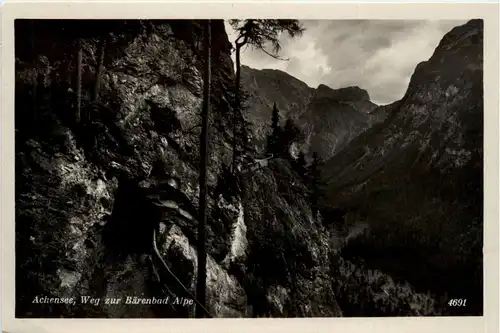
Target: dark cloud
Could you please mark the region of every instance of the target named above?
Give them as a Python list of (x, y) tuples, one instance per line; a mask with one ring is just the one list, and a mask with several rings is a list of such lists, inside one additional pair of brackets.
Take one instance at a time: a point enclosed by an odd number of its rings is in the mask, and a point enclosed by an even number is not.
[[(380, 104), (390, 103), (404, 96), (410, 78), (417, 64), (429, 58), (443, 36), (454, 27), (467, 22), (463, 21), (381, 20), (321, 20), (311, 21), (301, 21), (306, 30), (302, 37), (292, 39), (287, 36), (281, 37), (282, 51), (280, 55), (290, 60), (282, 61), (271, 58), (263, 52), (248, 47), (242, 54), (242, 63), (255, 68), (273, 68), (283, 70), (314, 87), (320, 84), (325, 84), (333, 88), (352, 86), (358, 86), (368, 91), (373, 101)], [(234, 39), (233, 31), (228, 27), (229, 39)]]

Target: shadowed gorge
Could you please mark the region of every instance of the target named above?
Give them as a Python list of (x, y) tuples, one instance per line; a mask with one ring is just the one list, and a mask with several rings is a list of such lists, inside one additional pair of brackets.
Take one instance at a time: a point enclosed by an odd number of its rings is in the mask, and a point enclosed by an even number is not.
[(483, 101), (482, 72), (483, 26), (481, 20), (473, 20), (463, 26), (455, 28), (445, 36), (431, 58), (417, 66), (406, 94), (383, 123), (366, 131), (350, 143), (324, 166), (325, 195), (323, 203), (327, 211), (331, 204), (356, 208), (343, 221), (348, 224), (363, 220), (368, 226), (369, 233), (349, 243), (343, 253), (346, 258), (362, 257), (368, 267), (379, 269), (401, 279), (405, 279), (422, 290), (430, 290), (446, 297), (468, 298), (468, 309), (454, 308), (451, 313), (472, 313), (478, 315), (482, 313), (482, 270), (483, 176)]

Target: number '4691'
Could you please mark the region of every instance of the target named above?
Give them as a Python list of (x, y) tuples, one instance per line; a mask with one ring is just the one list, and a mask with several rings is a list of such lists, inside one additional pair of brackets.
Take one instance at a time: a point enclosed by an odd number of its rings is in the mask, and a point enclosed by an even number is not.
[(449, 306), (466, 306), (466, 299), (451, 299), (448, 303)]

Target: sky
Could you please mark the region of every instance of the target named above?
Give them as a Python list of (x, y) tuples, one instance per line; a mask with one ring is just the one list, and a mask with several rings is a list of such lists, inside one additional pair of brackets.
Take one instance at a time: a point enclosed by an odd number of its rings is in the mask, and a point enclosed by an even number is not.
[[(301, 37), (292, 39), (284, 34), (280, 39), (282, 46), (280, 56), (289, 61), (277, 60), (258, 50), (248, 47), (242, 51), (242, 64), (258, 69), (278, 69), (286, 72), (313, 87), (324, 84), (334, 89), (351, 86), (357, 86), (368, 91), (372, 101), (379, 105), (388, 104), (400, 99), (406, 91), (411, 76), (418, 63), (428, 60), (444, 35), (456, 26), (464, 24), (466, 20), (460, 21), (442, 20), (438, 21), (406, 20), (305, 20), (300, 22), (306, 30)], [(230, 41), (234, 42), (236, 34), (226, 21), (226, 28)]]

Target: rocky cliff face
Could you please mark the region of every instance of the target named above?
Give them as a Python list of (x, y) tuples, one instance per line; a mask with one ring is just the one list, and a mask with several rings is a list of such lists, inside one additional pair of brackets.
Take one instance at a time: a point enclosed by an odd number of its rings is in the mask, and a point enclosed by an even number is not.
[(280, 115), (283, 122), (289, 117), (301, 128), (304, 139), (300, 148), (311, 155), (313, 151), (318, 152), (325, 159), (333, 156), (337, 151), (361, 132), (374, 124), (384, 119), (383, 113), (377, 111), (377, 105), (371, 102), (366, 91), (357, 87), (348, 87), (335, 90), (325, 85), (320, 85), (315, 89), (288, 74), (278, 70), (256, 70), (243, 65), (242, 70), (242, 85), (249, 95), (249, 110), (244, 115), (251, 124), (254, 135), (261, 144), (270, 132), (270, 123), (273, 104), (276, 103), (280, 111)]
[[(163, 259), (184, 284), (194, 293), (196, 267), (199, 143), (199, 119), (202, 85), (202, 27), (197, 21), (40, 21), (16, 20), (16, 281), (17, 285), (16, 316), (24, 317), (184, 317), (193, 315), (191, 310), (146, 304), (130, 305), (123, 304), (127, 296), (162, 298), (171, 293), (183, 296), (179, 288), (162, 273), (152, 253), (153, 229), (157, 228), (157, 247)], [(287, 161), (275, 161), (272, 166), (240, 180), (246, 191), (243, 197), (228, 195), (222, 166), (231, 159), (230, 124), (231, 120), (230, 93), (234, 77), (229, 44), (222, 21), (213, 21), (212, 78), (209, 183), (207, 290), (208, 309), (216, 317), (281, 316), (293, 313), (306, 316), (341, 316), (327, 273), (329, 266), (327, 235), (312, 217), (300, 180), (291, 189), (289, 179), (297, 178)], [(82, 98), (82, 122), (75, 123), (76, 95), (76, 40), (81, 41), (83, 51)], [(98, 101), (92, 102), (99, 42), (103, 37), (107, 40)], [(80, 304), (80, 296), (122, 298), (122, 303), (111, 306), (101, 303), (94, 306)], [(76, 298), (76, 305), (32, 303), (36, 296)], [(287, 262), (279, 244), (296, 250), (297, 258)], [(280, 269), (264, 267), (270, 251), (276, 254), (275, 263)], [(297, 267), (303, 267), (298, 276), (288, 274)]]
[(430, 290), (443, 297), (444, 304), (450, 300), (443, 296), (467, 298), (468, 309), (446, 309), (449, 314), (482, 314), (482, 262), (483, 182), (483, 25), (481, 20), (473, 20), (464, 25), (454, 28), (442, 40), (430, 59), (417, 66), (405, 95), (401, 101), (387, 107), (388, 117), (353, 140), (324, 166), (326, 188), (325, 207), (339, 207), (347, 211), (344, 221), (347, 225), (362, 221), (369, 226), (366, 236), (349, 245), (344, 255), (364, 258), (367, 264), (389, 273), (394, 277), (406, 279), (422, 290)]

